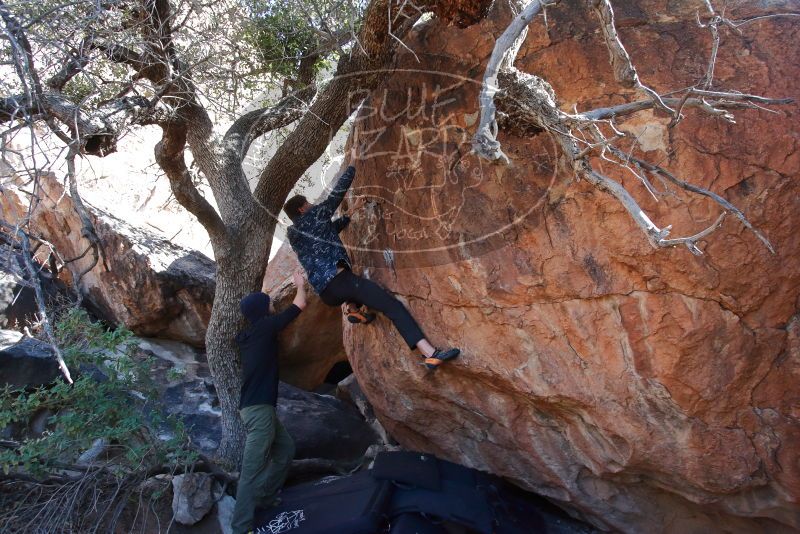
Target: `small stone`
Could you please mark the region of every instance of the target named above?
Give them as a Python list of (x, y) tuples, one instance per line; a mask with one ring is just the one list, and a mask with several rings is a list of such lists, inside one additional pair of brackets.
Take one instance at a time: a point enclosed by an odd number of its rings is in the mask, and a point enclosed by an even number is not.
[(232, 530), (231, 526), (234, 508), (236, 501), (233, 497), (226, 495), (217, 502), (217, 517), (220, 529), (223, 534), (231, 534)]
[(172, 479), (173, 495), (172, 509), (176, 522), (188, 526), (193, 525), (203, 519), (211, 509), (214, 503), (212, 488), (213, 477), (206, 473), (189, 473), (177, 476)]

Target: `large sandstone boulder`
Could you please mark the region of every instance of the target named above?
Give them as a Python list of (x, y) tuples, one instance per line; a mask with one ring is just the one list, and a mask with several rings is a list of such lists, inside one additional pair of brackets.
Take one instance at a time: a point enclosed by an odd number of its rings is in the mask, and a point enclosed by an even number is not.
[[(215, 263), (198, 252), (177, 246), (142, 229), (134, 227), (98, 209), (92, 209), (91, 214), (95, 228), (105, 250), (108, 269), (100, 262), (80, 279), (78, 288), (90, 308), (102, 318), (115, 323), (122, 323), (137, 334), (178, 340), (197, 346), (204, 346), (206, 328), (210, 316), (215, 284)], [(81, 236), (81, 223), (70, 198), (54, 175), (44, 173), (39, 180), (40, 188), (36, 192), (40, 199), (32, 211), (30, 229), (54, 244), (59, 253), (66, 259), (79, 257), (87, 249), (88, 241)], [(28, 207), (28, 197), (16, 189), (7, 187), (0, 198), (4, 219), (12, 224), (25, 218)], [(90, 253), (67, 265), (73, 279), (90, 266), (93, 257)]]
[[(347, 359), (342, 340), (342, 314), (339, 307), (329, 307), (322, 302), (306, 281), (308, 305), (301, 315), (286, 328), (279, 336), (280, 348), (279, 357), (281, 380), (303, 389), (312, 390), (321, 385), (332, 368), (336, 363)], [(291, 279), (291, 274), (301, 268), (296, 256), (287, 242), (278, 251), (273, 259), (269, 262), (265, 275), (267, 293), (271, 296), (275, 309), (282, 310), (291, 304), (296, 292)]]
[[(487, 21), (466, 29), (439, 26), (435, 20), (419, 27), (398, 65), (403, 71), (390, 78), (362, 108), (358, 128), (370, 151), (358, 164), (356, 182), (347, 202), (354, 221), (344, 233), (357, 269), (403, 297), (435, 344), (461, 346), (462, 358), (432, 374), (424, 370), (383, 316), (368, 328), (345, 326), (345, 347), (357, 378), (385, 427), (403, 445), (501, 475), (550, 498), (602, 528), (631, 532), (785, 532), (800, 528), (800, 231), (800, 131), (797, 105), (781, 107), (776, 112), (738, 111), (735, 125), (690, 112), (676, 130), (666, 128), (670, 119), (649, 113), (618, 125), (636, 134), (650, 158), (739, 205), (776, 247), (773, 256), (732, 217), (701, 245), (707, 254), (696, 258), (684, 248), (654, 251), (616, 200), (558, 170), (552, 142), (545, 134), (523, 139), (501, 131), (500, 139), (512, 165), (488, 165), (469, 153), (477, 117), (479, 83), (494, 41), (508, 21), (494, 10)], [(615, 82), (595, 19), (585, 14), (582, 2), (564, 2), (548, 9), (548, 26), (535, 19), (516, 65), (550, 80), (565, 110), (583, 110), (624, 101), (628, 94)], [(689, 86), (703, 76), (712, 39), (695, 21), (696, 2), (640, 0), (615, 3), (622, 38), (645, 80), (661, 91)], [(742, 26), (742, 36), (725, 32), (716, 68), (715, 87), (798, 99), (800, 28), (796, 18), (775, 16)], [(693, 234), (716, 220), (720, 207), (706, 200), (677, 193), (654, 202), (632, 174), (617, 173), (608, 163), (602, 168), (623, 182), (659, 225), (673, 224), (675, 235)], [(790, 2), (738, 3), (725, 14), (735, 18), (791, 8)]]

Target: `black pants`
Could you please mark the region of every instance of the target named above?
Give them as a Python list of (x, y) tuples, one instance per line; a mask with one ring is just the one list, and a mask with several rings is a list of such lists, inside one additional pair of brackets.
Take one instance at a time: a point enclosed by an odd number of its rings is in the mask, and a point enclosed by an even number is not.
[(364, 304), (370, 308), (384, 313), (393, 323), (400, 334), (412, 350), (418, 342), (424, 338), (422, 331), (411, 315), (401, 302), (376, 283), (353, 274), (350, 270), (346, 269), (336, 275), (320, 294), (321, 300), (329, 306), (338, 306), (345, 302), (349, 302), (358, 305)]

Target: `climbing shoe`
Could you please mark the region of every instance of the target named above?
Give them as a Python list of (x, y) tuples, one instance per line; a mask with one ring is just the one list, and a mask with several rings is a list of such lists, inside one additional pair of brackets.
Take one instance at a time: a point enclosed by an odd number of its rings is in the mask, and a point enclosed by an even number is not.
[(436, 349), (432, 356), (424, 358), (423, 364), (429, 369), (434, 370), (439, 367), (442, 363), (455, 358), (460, 355), (460, 350), (457, 348), (451, 348), (444, 351)]
[(357, 310), (353, 311), (347, 311), (346, 316), (349, 323), (356, 324), (368, 324), (372, 322), (377, 316), (373, 313)]

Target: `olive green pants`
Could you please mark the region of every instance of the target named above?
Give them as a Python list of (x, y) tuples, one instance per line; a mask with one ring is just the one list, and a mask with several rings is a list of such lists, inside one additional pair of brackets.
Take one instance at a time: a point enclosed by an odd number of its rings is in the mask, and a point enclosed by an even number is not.
[(232, 522), (233, 534), (243, 534), (254, 528), (252, 524), (256, 506), (265, 507), (270, 505), (286, 479), (290, 465), (295, 453), (295, 446), (291, 437), (279, 421), (274, 407), (266, 404), (244, 407), (240, 413), (247, 432)]

